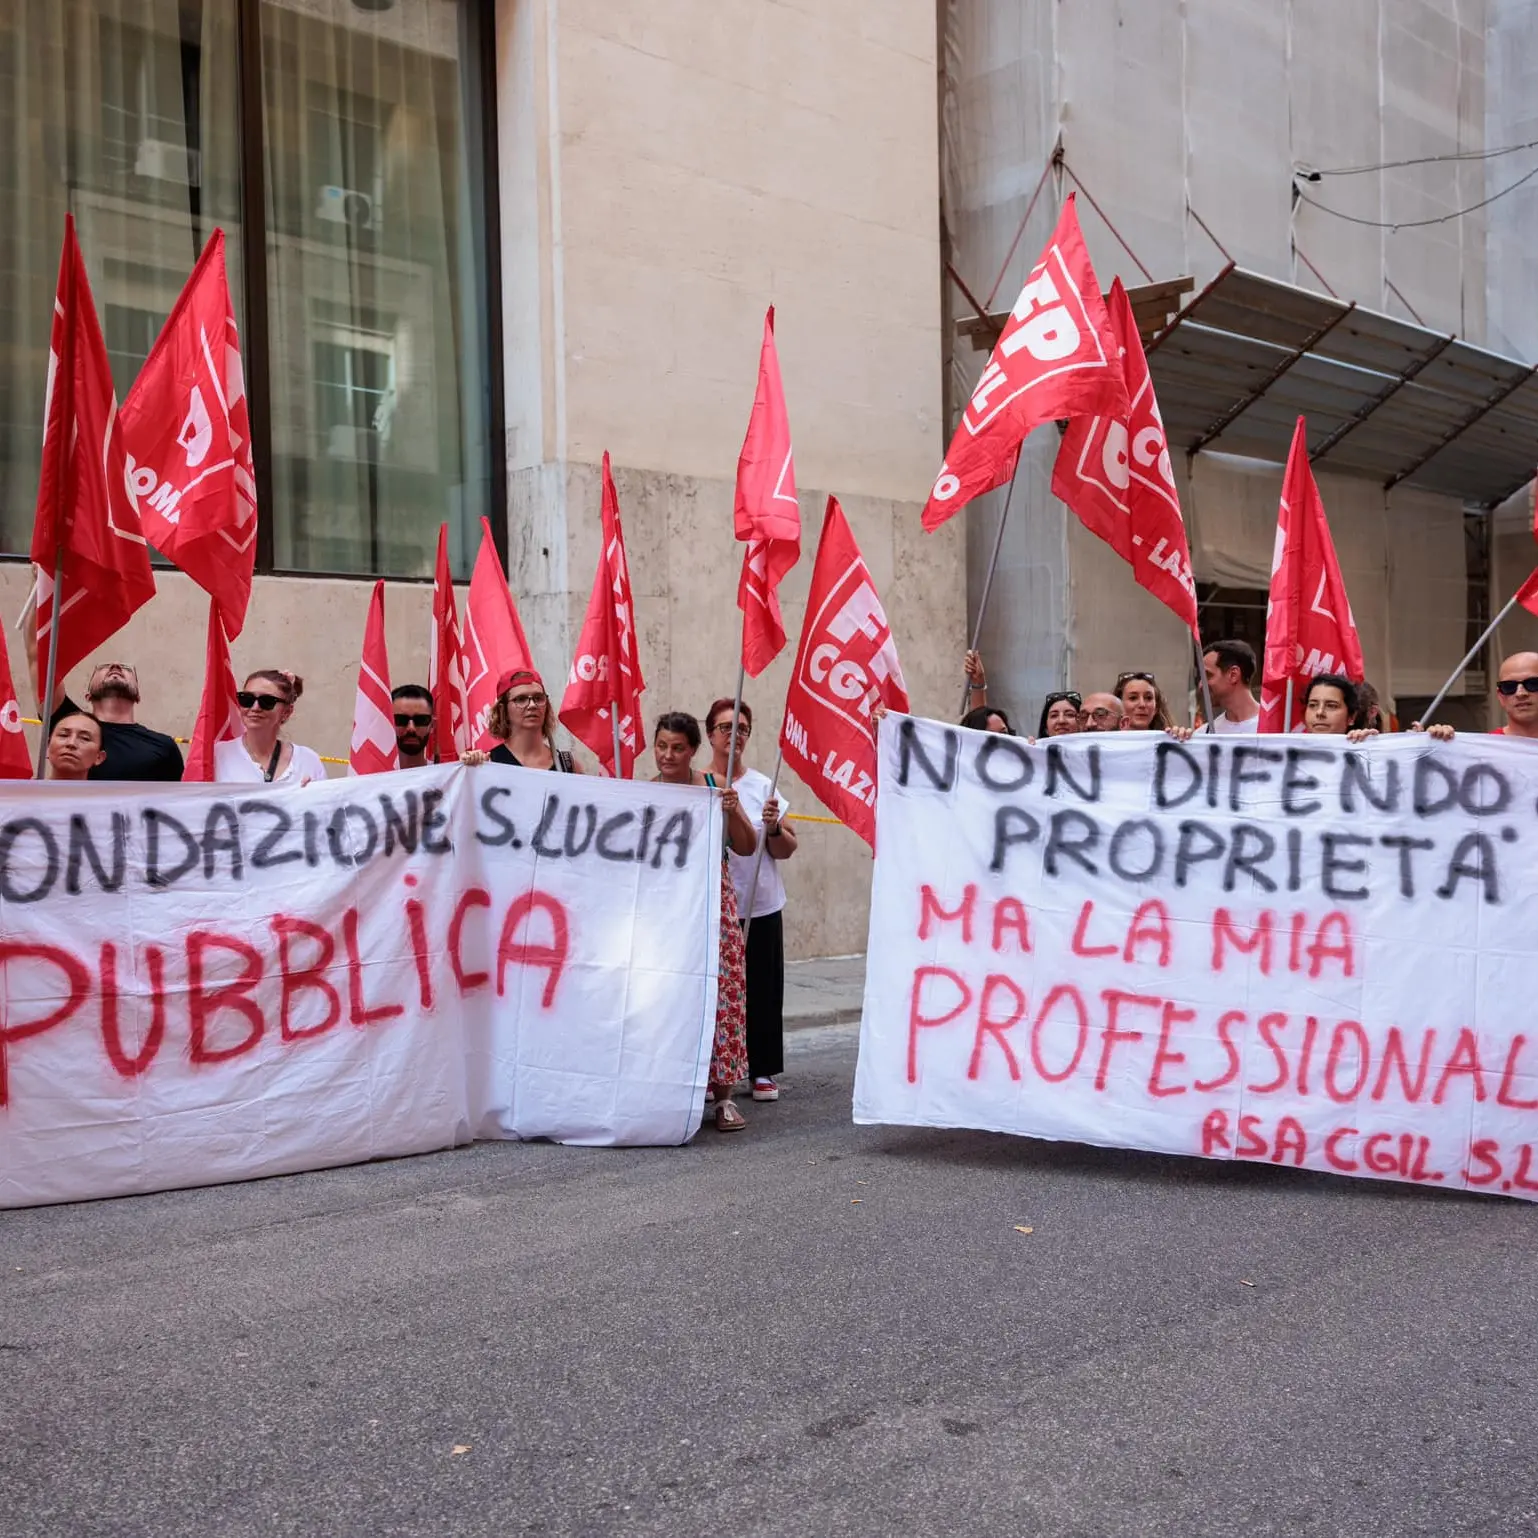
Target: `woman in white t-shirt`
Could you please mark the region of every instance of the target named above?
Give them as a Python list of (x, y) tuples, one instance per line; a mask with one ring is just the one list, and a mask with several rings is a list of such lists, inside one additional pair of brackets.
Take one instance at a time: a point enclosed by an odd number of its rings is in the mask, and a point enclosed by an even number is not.
[(285, 785), (300, 785), (327, 778), (324, 767), (314, 750), (282, 739), (281, 732), (303, 690), (302, 679), (294, 673), (280, 670), (259, 670), (248, 677), (237, 697), (245, 728), (242, 737), (217, 742), (214, 757), (216, 782), (263, 782)]
[[(731, 785), (763, 848), (763, 858), (729, 852), (730, 871), (741, 917), (746, 925), (746, 1030), (752, 1098), (756, 1101), (776, 1101), (780, 1095), (775, 1076), (783, 1072), (783, 1020), (784, 964), (782, 912), (787, 896), (777, 864), (796, 853), (797, 835), (784, 821), (789, 808), (773, 795), (771, 781), (760, 772), (745, 768), (743, 758), (752, 730), (752, 712), (745, 702), (741, 707)], [(715, 700), (705, 718), (714, 774), (724, 786), (732, 747), (733, 699)]]

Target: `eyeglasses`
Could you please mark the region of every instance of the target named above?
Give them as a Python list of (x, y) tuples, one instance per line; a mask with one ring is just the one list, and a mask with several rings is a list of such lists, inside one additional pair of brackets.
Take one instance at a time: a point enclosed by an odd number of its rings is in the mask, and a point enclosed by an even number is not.
[(1117, 717), (1119, 713), (1108, 707), (1101, 706), (1092, 710), (1082, 711), (1083, 716), (1087, 719), (1092, 719), (1098, 722), (1104, 722)]
[(1082, 708), (1082, 699), (1079, 693), (1074, 691), (1063, 691), (1048, 694), (1044, 702), (1044, 709), (1050, 709), (1054, 704), (1066, 701), (1070, 703), (1078, 710)]
[(431, 727), (434, 717), (430, 714), (410, 714), (396, 713), (394, 717), (394, 724), (398, 729), (417, 728), (425, 729)]
[[(732, 727), (730, 720), (724, 720), (709, 728), (710, 735), (725, 732), (730, 734)], [(737, 725), (737, 736), (746, 737), (751, 734), (751, 726), (745, 720)]]
[(510, 696), (508, 700), (509, 705), (515, 709), (544, 706), (547, 702), (547, 697), (543, 692), (519, 696)]
[(1520, 689), (1529, 694), (1538, 693), (1538, 677), (1530, 677), (1520, 680), (1500, 680), (1496, 686), (1499, 693), (1507, 697), (1515, 696)]
[(1119, 689), (1125, 684), (1131, 681), (1143, 681), (1157, 688), (1157, 682), (1155, 677), (1152, 673), (1144, 671), (1127, 671), (1118, 675), (1115, 687)]
[(244, 710), (257, 708), (265, 712), (290, 703), (286, 698), (267, 693), (255, 693), (248, 691), (238, 691), (236, 697), (239, 707)]

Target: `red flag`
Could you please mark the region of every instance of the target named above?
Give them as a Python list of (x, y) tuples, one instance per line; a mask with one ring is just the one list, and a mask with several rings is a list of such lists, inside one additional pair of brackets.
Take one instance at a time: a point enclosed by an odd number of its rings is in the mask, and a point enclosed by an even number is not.
[[(0, 628), (0, 779), (30, 780), (33, 776), (33, 763), (23, 726), (23, 716), (12, 674), (4, 636)], [(46, 754), (46, 741), (41, 750)]]
[(219, 742), (241, 738), (244, 733), (244, 722), (236, 696), (239, 684), (233, 670), (218, 602), (210, 600), (208, 620), (204, 687), (183, 774), (183, 781), (212, 782), (215, 778), (215, 749)]
[(459, 621), (448, 555), (448, 527), (444, 523), (440, 528), (436, 562), (432, 612), (433, 634), (429, 657), (429, 688), (433, 701), (434, 723), (434, 755), (438, 762), (454, 762), (465, 747), (465, 706)]
[(1064, 203), (1057, 228), (1027, 280), (959, 424), (922, 516), (925, 529), (932, 531), (976, 497), (1012, 478), (1024, 438), (1037, 426), (1051, 420), (1098, 414), (1126, 420), (1128, 405), (1113, 332), (1076, 216), (1074, 193)]
[[(1356, 682), (1365, 677), (1362, 653), (1322, 503), (1308, 462), (1305, 418), (1298, 417), (1283, 484), (1269, 596), (1259, 731), (1286, 732), (1302, 721), (1304, 693), (1310, 680), (1321, 673), (1342, 673)], [(1294, 683), (1292, 719), (1284, 722), (1287, 681)]]
[(226, 278), (223, 231), (215, 229), (123, 405), (121, 420), (129, 483), (149, 541), (219, 602), (230, 637), (238, 636), (244, 624), (251, 590), (257, 525), (257, 507), (248, 410), (237, 330)]
[(1538, 568), (1526, 580), (1516, 595), (1516, 601), (1530, 613), (1538, 617)]
[(739, 459), (734, 507), (735, 537), (747, 543), (739, 584), (738, 605), (743, 614), (743, 662), (749, 674), (757, 678), (784, 646), (786, 639), (778, 594), (779, 583), (799, 559), (801, 527), (794, 474), (791, 437), (774, 337), (772, 305), (766, 314), (756, 395), (745, 440)]
[(462, 675), (464, 681), (467, 747), (487, 751), (497, 744), (489, 731), (489, 719), (496, 697), (496, 683), (504, 671), (533, 668), (532, 656), (493, 541), (488, 520), (482, 517), (482, 541), (473, 571), (464, 623)]
[(1197, 603), (1184, 524), (1164, 430), (1147, 361), (1130, 303), (1119, 278), (1113, 281), (1108, 308), (1112, 332), (1117, 341), (1130, 414), (1072, 418), (1062, 442), (1053, 471), (1052, 490), (1086, 526), (1132, 565), (1135, 580), (1173, 611), (1194, 633), (1197, 629)]
[(399, 752), (394, 729), (390, 675), (386, 644), (384, 609), (384, 582), (376, 580), (367, 615), (359, 668), (349, 760), (349, 775), (361, 775), (392, 771), (399, 768)]
[(31, 555), (37, 569), (38, 696), (41, 700), (54, 616), (54, 574), (62, 561), (63, 589), (57, 656), (58, 679), (119, 630), (156, 591), (144, 535), (124, 482), (124, 461), (110, 366), (72, 216), (67, 216), (51, 333), (43, 447)]
[(879, 701), (893, 711), (908, 712), (909, 702), (890, 627), (862, 557), (839, 503), (830, 495), (812, 576), (805, 619), (788, 693), (781, 742), (785, 759), (830, 811), (874, 848), (877, 757), (873, 708)]
[[(602, 545), (590, 601), (559, 713), (560, 721), (593, 752), (610, 775), (631, 778), (638, 753), (645, 747), (639, 700), (645, 688), (636, 641), (633, 598), (616, 493), (611, 475), (608, 452), (602, 460)], [(615, 707), (620, 721), (620, 763), (616, 769), (613, 724)]]

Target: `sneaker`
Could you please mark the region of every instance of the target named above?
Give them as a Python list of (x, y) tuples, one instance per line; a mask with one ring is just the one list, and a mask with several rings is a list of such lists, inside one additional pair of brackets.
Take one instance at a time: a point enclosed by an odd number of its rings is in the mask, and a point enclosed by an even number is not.
[(754, 1101), (765, 1102), (778, 1101), (780, 1090), (773, 1077), (757, 1077), (752, 1080), (751, 1096)]

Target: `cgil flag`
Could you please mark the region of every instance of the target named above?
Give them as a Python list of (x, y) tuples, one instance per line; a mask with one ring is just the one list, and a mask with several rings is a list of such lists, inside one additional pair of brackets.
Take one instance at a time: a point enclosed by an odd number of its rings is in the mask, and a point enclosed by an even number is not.
[(792, 442), (774, 335), (774, 308), (766, 313), (755, 399), (738, 465), (734, 506), (735, 538), (746, 543), (737, 600), (743, 615), (743, 665), (751, 676), (758, 677), (785, 645), (786, 637), (778, 594), (779, 584), (799, 559), (801, 530), (793, 463)]
[(386, 645), (384, 611), (384, 583), (382, 579), (376, 582), (368, 609), (359, 668), (349, 760), (349, 775), (362, 775), (392, 771), (399, 768), (399, 752), (394, 729), (389, 666)]
[(1024, 438), (1037, 426), (1052, 420), (1101, 415), (1125, 421), (1129, 408), (1115, 338), (1077, 218), (1074, 193), (1064, 203), (1055, 232), (1030, 273), (960, 421), (923, 513), (923, 528), (933, 531), (976, 497), (1012, 479)]
[(1197, 600), (1184, 523), (1165, 433), (1145, 352), (1125, 289), (1118, 277), (1113, 283), (1107, 308), (1120, 359), (1128, 407), (1127, 415), (1079, 416), (1070, 421), (1054, 466), (1051, 489), (1087, 527), (1131, 565), (1136, 582), (1167, 606), (1196, 634), (1198, 629)]
[(440, 762), (454, 762), (467, 745), (465, 738), (465, 708), (459, 619), (448, 554), (448, 527), (445, 522), (440, 527), (435, 569), (428, 687), (433, 701), (433, 756)]
[(481, 542), (473, 572), (464, 620), (461, 675), (464, 680), (467, 748), (488, 751), (497, 745), (488, 728), (499, 677), (508, 670), (533, 669), (532, 655), (491, 534), (489, 521), (483, 517)]
[(805, 617), (787, 697), (781, 744), (786, 761), (832, 813), (874, 848), (877, 758), (875, 706), (906, 713), (909, 702), (890, 626), (860, 551), (838, 501), (829, 496), (815, 561)]
[(121, 416), (128, 483), (149, 541), (218, 602), (231, 639), (242, 633), (251, 594), (257, 525), (257, 506), (248, 409), (237, 329), (227, 281), (223, 231), (214, 230), (123, 405)]
[(185, 782), (212, 782), (216, 779), (215, 752), (218, 743), (244, 736), (244, 721), (237, 697), (239, 685), (233, 669), (218, 601), (210, 599), (203, 690), (182, 777)]
[[(50, 343), (40, 475), (30, 556), (37, 568), (35, 590), (38, 668), (37, 695), (41, 701), (58, 604), (56, 677), (60, 679), (123, 626), (133, 613), (154, 595), (155, 585), (144, 534), (124, 481), (124, 456), (109, 362), (72, 216), (66, 216)], [(55, 572), (62, 576), (62, 594), (55, 592)]]
[[(1319, 492), (1308, 461), (1306, 420), (1298, 417), (1283, 482), (1269, 594), (1259, 732), (1290, 732), (1302, 719), (1304, 693), (1310, 680), (1323, 673), (1343, 674), (1354, 681), (1362, 681), (1365, 669), (1359, 640)], [(1285, 719), (1288, 681), (1294, 686), (1291, 719)]]
[[(639, 661), (631, 584), (609, 455), (605, 451), (602, 462), (602, 544), (590, 600), (559, 713), (560, 722), (593, 752), (610, 776), (631, 779), (637, 756), (645, 746), (639, 699), (645, 688)], [(619, 721), (619, 765), (615, 763), (615, 718)]]

